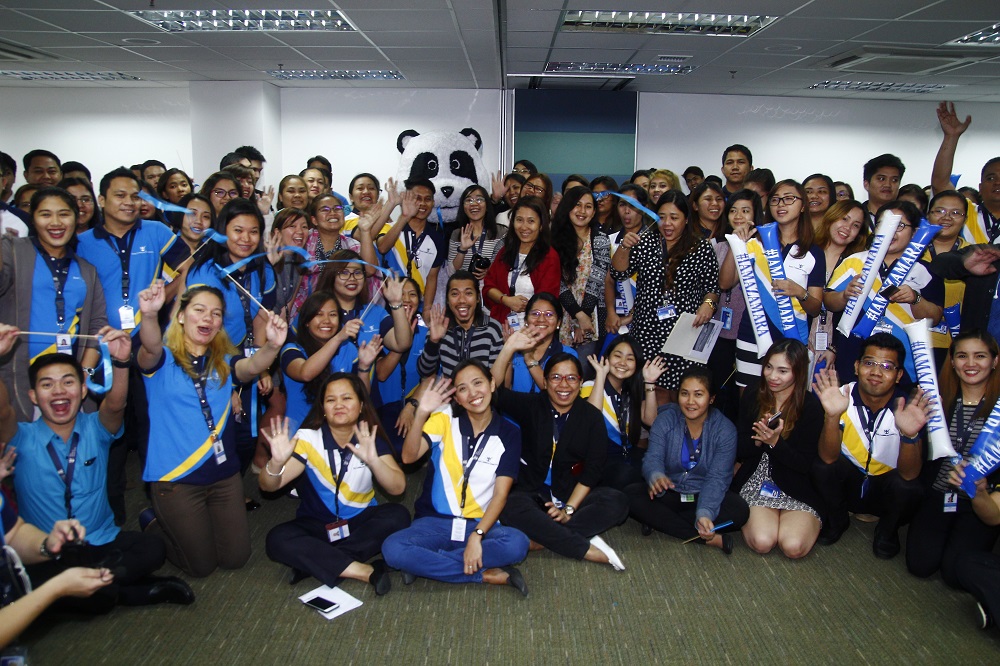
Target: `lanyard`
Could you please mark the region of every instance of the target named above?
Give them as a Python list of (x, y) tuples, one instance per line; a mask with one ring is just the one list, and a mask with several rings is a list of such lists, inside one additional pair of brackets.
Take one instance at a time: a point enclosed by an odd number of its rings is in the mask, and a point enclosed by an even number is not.
[[(123, 303), (127, 304), (129, 297), (130, 280), (129, 275), (129, 271), (132, 249), (137, 233), (137, 228), (133, 226), (125, 235), (122, 239), (115, 238), (113, 241), (111, 235), (105, 240), (114, 253), (118, 258), (121, 264), (122, 277), (121, 278), (121, 293)], [(121, 248), (120, 240), (126, 240), (126, 248)]]
[(483, 231), (481, 233), (478, 244), (478, 249), (476, 250), (476, 254), (481, 255), (484, 247), (485, 241), (487, 236), (487, 232), (484, 225)]
[[(245, 327), (245, 335), (242, 343), (242, 347), (245, 353), (254, 348), (253, 318), (250, 311), (251, 307), (251, 302), (249, 296), (241, 289), (237, 289), (237, 294), (241, 302)], [(248, 291), (253, 287), (249, 272), (237, 271), (233, 276), (239, 283), (243, 287)]]
[(192, 364), (199, 375), (192, 378), (195, 390), (198, 396), (200, 408), (206, 425), (213, 440), (217, 465), (225, 461), (225, 455), (218, 441), (219, 439), (216, 430), (216, 425), (207, 396), (206, 390), (207, 376), (207, 359), (204, 357), (192, 358)]
[(74, 432), (71, 436), (72, 443), (68, 452), (66, 469), (64, 468), (51, 441), (47, 444), (47, 450), (52, 461), (60, 478), (64, 484), (64, 498), (67, 519), (72, 518), (72, 510), (71, 506), (72, 496), (72, 482), (74, 475), (79, 439), (79, 435)]
[[(978, 419), (972, 418), (966, 427), (964, 416), (965, 408), (960, 398), (956, 403), (954, 414), (954, 418), (956, 429), (956, 434), (960, 444), (957, 448), (958, 455), (964, 455), (970, 438), (974, 429), (974, 424)], [(977, 413), (982, 404), (981, 398), (973, 413)]]
[(684, 438), (682, 444), (681, 459), (681, 463), (684, 468), (689, 471), (695, 467), (700, 460), (702, 449), (701, 445), (703, 437), (692, 440), (689, 432), (685, 426)]
[(874, 437), (885, 417), (890, 411), (888, 406), (884, 407), (876, 414), (872, 414), (871, 410), (864, 404), (859, 405), (858, 413), (864, 433), (868, 440), (868, 452), (864, 472), (866, 477), (869, 476), (869, 470), (874, 448)]
[[(463, 432), (463, 480), (460, 503), (460, 509), (464, 509), (465, 507), (470, 476), (473, 469), (484, 451), (489, 440), (485, 429), (477, 438), (473, 439), (471, 432), (468, 435)], [(468, 420), (466, 416), (460, 423), (460, 430), (465, 430), (465, 425)], [(471, 423), (469, 423), (469, 430), (471, 431)]]
[(508, 295), (511, 296), (515, 295), (515, 286), (520, 273), (520, 253), (515, 254), (514, 263), (511, 269), (510, 282), (510, 286)]
[(342, 449), (338, 446), (328, 428), (324, 427), (322, 430), (324, 446), (326, 450), (332, 478), (336, 467), (335, 462), (334, 453), (338, 451), (340, 463), (339, 470), (336, 474), (335, 479), (335, 515), (338, 520), (340, 519), (340, 502), (339, 498), (341, 485), (345, 476), (353, 455), (350, 450)]
[(51, 257), (41, 246), (37, 239), (33, 237), (32, 242), (52, 276), (55, 293), (55, 302), (58, 332), (65, 332), (65, 299), (64, 292), (72, 260), (70, 256), (59, 258)]
[(978, 208), (983, 217), (984, 224), (990, 243), (992, 243), (1000, 234), (1000, 220), (991, 214), (989, 210), (984, 205), (980, 204)]
[(416, 255), (419, 251), (421, 246), (427, 235), (427, 229), (418, 235), (408, 227), (404, 231), (404, 244), (406, 248), (407, 261), (406, 272), (408, 277), (412, 277), (412, 268), (415, 264), (418, 269), (420, 268), (420, 261), (416, 259)]
[(623, 454), (627, 454), (629, 446), (628, 428), (629, 426), (629, 400), (624, 391), (620, 394), (615, 391), (610, 382), (605, 380), (605, 395), (609, 397), (617, 418)]

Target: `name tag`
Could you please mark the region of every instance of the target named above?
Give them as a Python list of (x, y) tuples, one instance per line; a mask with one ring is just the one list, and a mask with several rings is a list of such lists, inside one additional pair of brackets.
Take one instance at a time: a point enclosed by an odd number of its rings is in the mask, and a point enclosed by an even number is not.
[(339, 521), (326, 524), (326, 529), (329, 542), (332, 543), (348, 537), (350, 534), (349, 527), (346, 520), (341, 520)]
[(765, 498), (776, 499), (781, 498), (781, 491), (772, 481), (766, 481), (762, 483), (760, 491), (760, 496)]
[(72, 354), (72, 337), (68, 334), (60, 334), (56, 336), (56, 343), (57, 353)]
[(815, 338), (815, 351), (820, 352), (828, 350), (828, 333), (825, 331), (817, 331)]
[(723, 330), (731, 330), (733, 321), (733, 309), (726, 307), (720, 308), (720, 321), (722, 322), (722, 326)]
[(682, 503), (691, 503), (696, 501), (696, 496), (691, 493), (681, 493), (681, 499)]
[(520, 320), (517, 313), (509, 313), (506, 318), (508, 326), (512, 331), (518, 330), (521, 326)]
[(451, 541), (464, 542), (466, 533), (466, 526), (467, 520), (464, 518), (453, 518), (451, 529)]
[(213, 435), (213, 451), (215, 459), (217, 465), (220, 465), (226, 462), (227, 458), (222, 441), (218, 437)]
[(954, 492), (944, 493), (944, 501), (943, 512), (948, 513), (952, 513), (957, 512), (957, 508), (958, 494)]
[(660, 307), (657, 311), (657, 318), (661, 321), (677, 317), (677, 313), (676, 309), (674, 305), (671, 304)]
[(134, 309), (129, 305), (122, 305), (118, 311), (121, 324), (121, 329), (126, 330), (134, 329), (136, 325), (134, 314)]

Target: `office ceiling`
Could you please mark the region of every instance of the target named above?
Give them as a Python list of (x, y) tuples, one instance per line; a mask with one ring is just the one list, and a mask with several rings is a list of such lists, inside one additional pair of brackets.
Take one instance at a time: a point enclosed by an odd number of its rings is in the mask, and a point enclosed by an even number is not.
[[(121, 72), (139, 81), (51, 82), (0, 77), (0, 86), (48, 86), (183, 87), (190, 81), (260, 80), (287, 87), (476, 88), (579, 88), (654, 92), (974, 101), (1000, 102), (1000, 46), (955, 47), (948, 42), (1000, 22), (1000, 3), (993, 0), (655, 0), (485, 0), (97, 0), (0, 0), (0, 70)], [(135, 18), (126, 11), (152, 8), (161, 9), (337, 9), (358, 30), (349, 32), (218, 32), (168, 33)], [(567, 10), (597, 10), (742, 13), (778, 16), (776, 21), (748, 38), (674, 34), (623, 34), (559, 31), (561, 20)], [(541, 78), (547, 62), (658, 63), (661, 56), (679, 56), (694, 69), (688, 75), (637, 75), (633, 78)], [(279, 69), (397, 70), (405, 78), (397, 81), (280, 81), (265, 72)], [(909, 89), (884, 91), (810, 89), (822, 80), (945, 86), (921, 93)], [(830, 67), (831, 61), (854, 61), (854, 71)]]

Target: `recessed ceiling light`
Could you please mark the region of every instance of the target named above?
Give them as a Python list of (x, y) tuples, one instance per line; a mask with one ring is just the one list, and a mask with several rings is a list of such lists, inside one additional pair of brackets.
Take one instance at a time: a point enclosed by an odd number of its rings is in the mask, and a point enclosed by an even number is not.
[(162, 43), (158, 40), (143, 38), (125, 38), (121, 40), (123, 43), (135, 46), (147, 46), (158, 45)]
[(697, 35), (746, 37), (754, 34), (779, 18), (775, 16), (717, 13), (685, 13), (650, 11), (619, 11), (584, 10), (567, 12), (560, 28), (564, 31), (669, 34), (688, 34)]
[(354, 27), (336, 10), (257, 9), (249, 10), (141, 10), (128, 12), (138, 19), (168, 32), (247, 31), (354, 31)]
[(403, 76), (397, 71), (391, 70), (269, 70), (266, 73), (275, 78), (283, 80), (404, 80)]
[(949, 86), (940, 84), (899, 83), (885, 82), (828, 81), (823, 81), (809, 86), (809, 89), (821, 89), (847, 91), (853, 92), (857, 91), (872, 92), (911, 93), (923, 94), (943, 89)]
[(798, 45), (788, 44), (778, 44), (770, 46), (764, 48), (765, 51), (771, 52), (782, 53), (789, 53), (799, 51), (802, 47)]
[(614, 63), (579, 62), (548, 62), (545, 67), (546, 72), (597, 74), (611, 73), (616, 74), (678, 75), (686, 75), (692, 71), (693, 67), (688, 65), (668, 64)]
[(662, 54), (657, 56), (657, 61), (663, 63), (675, 63), (677, 64), (685, 62), (693, 57), (690, 55), (672, 55)]
[(1000, 45), (1000, 23), (996, 23), (989, 27), (969, 34), (950, 42), (952, 44), (967, 46), (995, 46)]
[(28, 71), (0, 70), (0, 77), (13, 78), (28, 81), (38, 80), (43, 81), (141, 81), (139, 77), (119, 72), (81, 72), (59, 71)]

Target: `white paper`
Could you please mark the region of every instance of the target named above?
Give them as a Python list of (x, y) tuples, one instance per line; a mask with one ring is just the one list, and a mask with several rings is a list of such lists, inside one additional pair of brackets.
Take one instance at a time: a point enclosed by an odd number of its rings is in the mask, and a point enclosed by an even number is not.
[(331, 587), (323, 585), (300, 596), (299, 600), (303, 602), (314, 597), (319, 596), (339, 604), (339, 606), (333, 610), (326, 613), (315, 611), (328, 620), (331, 620), (345, 613), (361, 606), (363, 602), (337, 587)]
[(663, 346), (662, 352), (671, 354), (703, 364), (707, 362), (722, 329), (722, 322), (714, 319), (699, 327), (694, 327), (695, 314), (682, 312)]

